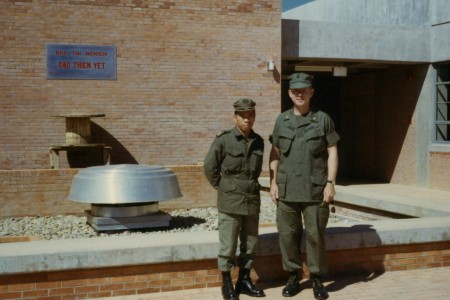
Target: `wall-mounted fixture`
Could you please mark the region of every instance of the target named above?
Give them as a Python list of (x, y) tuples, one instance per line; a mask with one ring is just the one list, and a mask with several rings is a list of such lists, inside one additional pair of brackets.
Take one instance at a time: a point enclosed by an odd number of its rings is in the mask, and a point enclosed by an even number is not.
[(333, 67), (333, 76), (340, 77), (346, 77), (347, 75), (347, 68), (345, 67)]
[(267, 71), (273, 71), (275, 68), (275, 64), (273, 60), (269, 59), (267, 62)]
[(340, 66), (322, 65), (321, 66), (315, 65), (295, 65), (295, 71), (302, 72), (332, 72), (333, 76), (342, 77), (343, 77), (347, 76), (347, 67)]

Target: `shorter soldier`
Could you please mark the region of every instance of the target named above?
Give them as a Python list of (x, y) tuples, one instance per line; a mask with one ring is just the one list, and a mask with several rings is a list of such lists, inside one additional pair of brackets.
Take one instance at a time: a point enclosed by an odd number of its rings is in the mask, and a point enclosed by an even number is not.
[[(234, 117), (236, 126), (231, 129), (223, 131), (215, 137), (204, 162), (204, 172), (209, 182), (217, 191), (217, 204), (219, 215), (219, 232), (220, 248), (218, 258), (218, 267), (222, 274), (222, 298), (228, 300), (238, 299), (241, 292), (253, 297), (264, 297), (265, 293), (261, 290), (256, 289), (250, 277), (250, 272), (255, 256), (258, 232), (260, 205), (260, 187), (258, 179), (262, 169), (264, 146), (264, 140), (252, 130), (255, 119), (255, 102), (250, 99), (240, 99), (234, 103), (235, 112)], [(240, 253), (238, 258), (239, 276), (234, 289), (230, 273), (234, 266), (238, 237), (240, 241)]]

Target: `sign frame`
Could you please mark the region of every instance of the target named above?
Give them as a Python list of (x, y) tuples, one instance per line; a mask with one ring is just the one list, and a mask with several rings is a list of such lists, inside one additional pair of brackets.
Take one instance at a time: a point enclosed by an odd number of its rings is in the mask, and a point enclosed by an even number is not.
[(46, 44), (47, 68), (47, 79), (70, 79), (93, 80), (117, 80), (116, 52), (116, 46), (84, 45), (57, 44)]

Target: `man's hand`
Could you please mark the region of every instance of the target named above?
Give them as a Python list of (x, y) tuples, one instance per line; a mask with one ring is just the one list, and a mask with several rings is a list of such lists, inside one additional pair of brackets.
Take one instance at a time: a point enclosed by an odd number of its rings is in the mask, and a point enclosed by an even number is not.
[(272, 201), (277, 205), (278, 205), (279, 193), (279, 191), (277, 183), (277, 174), (279, 165), (280, 157), (280, 153), (279, 149), (273, 146), (272, 146), (269, 159), (270, 182), (270, 192)]
[(271, 183), (270, 189), (270, 193), (272, 201), (275, 203), (276, 206), (278, 203), (278, 185), (275, 183)]
[(330, 183), (327, 183), (324, 190), (323, 195), (323, 201), (328, 204), (329, 203), (334, 200), (334, 197), (336, 193), (335, 191), (334, 184)]

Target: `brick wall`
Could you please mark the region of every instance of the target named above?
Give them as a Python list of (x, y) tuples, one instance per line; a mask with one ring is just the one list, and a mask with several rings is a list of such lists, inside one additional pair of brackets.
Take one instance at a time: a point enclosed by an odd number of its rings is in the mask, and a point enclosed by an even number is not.
[[(103, 113), (106, 117), (92, 119), (92, 142), (112, 145), (112, 163), (132, 163), (167, 165), (191, 165), (202, 161), (215, 134), (233, 125), (231, 104), (240, 97), (250, 97), (257, 101), (257, 118), (255, 130), (266, 138), (271, 130), (276, 116), (279, 112), (279, 78), (266, 70), (267, 59), (273, 57), (279, 66), (281, 38), (281, 1), (236, 1), (194, 1), (190, 0), (170, 1), (78, 1), (64, 0), (58, 1), (23, 0), (19, 1), (0, 1), (0, 45), (0, 142), (0, 169), (36, 169), (49, 168), (48, 146), (65, 141), (65, 120), (53, 116), (71, 113)], [(117, 80), (46, 80), (46, 44), (54, 44), (114, 45), (117, 50)], [(66, 155), (61, 155), (61, 168), (69, 167), (69, 163)]]
[[(0, 276), (0, 299), (52, 299), (57, 300), (78, 298), (79, 299), (132, 295), (177, 290), (212, 287), (221, 285), (221, 276), (217, 269), (215, 260), (205, 260), (176, 263), (169, 263), (149, 265), (141, 265), (95, 269), (8, 275)], [(330, 266), (330, 274), (372, 272), (395, 271), (450, 266), (450, 242), (415, 244), (329, 251), (327, 253)], [(285, 281), (287, 276), (281, 266), (281, 257), (276, 255), (258, 257), (251, 277), (261, 282), (278, 284)], [(310, 277), (305, 265), (305, 277)], [(237, 270), (233, 271), (233, 278), (237, 278)]]
[(450, 189), (449, 179), (450, 177), (450, 168), (447, 166), (450, 166), (450, 153), (444, 153), (430, 152), (430, 175), (429, 184), (432, 188), (448, 190)]
[(375, 145), (376, 161), (375, 159), (377, 177), (384, 181), (398, 184), (415, 185), (417, 180), (416, 163), (416, 153), (417, 149), (416, 134), (416, 124), (414, 115), (424, 79), (426, 67), (418, 67), (402, 66), (386, 70), (378, 73), (376, 87), (377, 92), (375, 100), (376, 132), (375, 130), (376, 140)]
[[(73, 177), (79, 171), (76, 169), (61, 169), (59, 170), (0, 170), (0, 208), (0, 217), (61, 215), (68, 214), (81, 215), (85, 209), (89, 209), (90, 205), (67, 201)], [(177, 176), (183, 196), (182, 198), (165, 201), (159, 203), (160, 209), (172, 209), (183, 208), (216, 206), (216, 191), (209, 184), (203, 174), (203, 167), (199, 165), (197, 166), (174, 166), (170, 168)]]

